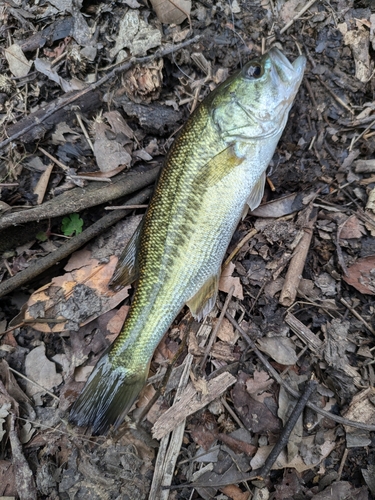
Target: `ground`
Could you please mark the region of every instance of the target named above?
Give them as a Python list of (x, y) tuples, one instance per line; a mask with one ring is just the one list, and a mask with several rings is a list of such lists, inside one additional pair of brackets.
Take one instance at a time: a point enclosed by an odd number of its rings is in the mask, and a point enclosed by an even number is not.
[[(375, 497), (375, 395), (374, 391), (375, 277), (375, 144), (374, 93), (375, 5), (373, 1), (230, 0), (221, 2), (187, 0), (117, 1), (39, 1), (7, 0), (0, 5), (0, 254), (0, 498), (118, 499), (280, 499), (371, 498)], [(119, 255), (141, 220), (163, 160), (175, 136), (199, 102), (246, 61), (265, 52), (274, 43), (293, 61), (301, 52), (308, 59), (305, 76), (268, 171), (268, 180), (261, 206), (242, 220), (229, 246), (216, 307), (203, 324), (193, 320), (187, 308), (182, 311), (156, 350), (150, 369), (149, 382), (123, 426), (107, 436), (95, 436), (68, 423), (68, 411), (105, 347), (118, 335), (130, 305), (134, 287), (108, 288)]]

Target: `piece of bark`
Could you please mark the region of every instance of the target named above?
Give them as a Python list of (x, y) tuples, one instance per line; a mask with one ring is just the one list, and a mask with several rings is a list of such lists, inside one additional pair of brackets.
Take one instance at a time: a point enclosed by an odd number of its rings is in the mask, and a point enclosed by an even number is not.
[(157, 167), (145, 172), (134, 172), (130, 171), (120, 175), (109, 184), (100, 182), (92, 182), (85, 188), (75, 188), (62, 194), (43, 204), (25, 211), (6, 214), (0, 218), (0, 230), (4, 229), (8, 227), (37, 220), (42, 220), (78, 212), (86, 208), (99, 205), (107, 202), (133, 193), (153, 183), (159, 174), (160, 168)]
[(323, 342), (319, 338), (318, 336), (314, 334), (311, 330), (295, 317), (292, 313), (288, 312), (285, 318), (285, 322), (289, 325), (293, 332), (316, 354), (319, 354), (323, 346)]
[(38, 49), (43, 47), (47, 42), (52, 43), (58, 40), (64, 39), (66, 37), (70, 36), (73, 30), (74, 21), (73, 17), (64, 17), (63, 19), (59, 19), (51, 24), (42, 30), (32, 35), (21, 43), (21, 49), (25, 52), (32, 52)]
[[(102, 104), (102, 93), (98, 90), (84, 94), (73, 102), (75, 104), (68, 104), (78, 92), (70, 92), (46, 105), (22, 119), (18, 122), (7, 127), (6, 132), (7, 137), (22, 133), (22, 143), (30, 143), (35, 142), (44, 137), (45, 133), (51, 129), (60, 122), (64, 122), (69, 123), (71, 120), (76, 119), (77, 105), (82, 115), (88, 116), (92, 113), (95, 113)], [(50, 114), (47, 119), (43, 119), (46, 114)], [(29, 130), (24, 133), (21, 132), (29, 128)], [(68, 103), (64, 107), (64, 101)]]
[(125, 112), (128, 116), (137, 118), (142, 128), (149, 133), (159, 135), (163, 135), (175, 131), (177, 123), (183, 119), (183, 111), (176, 111), (166, 106), (162, 106), (154, 103), (154, 104), (145, 105), (133, 103), (127, 99), (116, 99), (116, 102), (120, 102)]

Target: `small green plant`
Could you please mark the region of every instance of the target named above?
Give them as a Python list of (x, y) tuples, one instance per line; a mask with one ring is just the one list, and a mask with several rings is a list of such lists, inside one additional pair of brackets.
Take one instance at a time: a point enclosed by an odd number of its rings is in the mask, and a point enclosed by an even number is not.
[(80, 218), (79, 214), (74, 213), (64, 218), (63, 218), (61, 226), (62, 233), (66, 236), (71, 236), (75, 234), (80, 234), (82, 231), (83, 224), (83, 220)]
[(36, 234), (36, 239), (41, 242), (43, 242), (47, 241), (48, 237), (46, 232), (42, 231)]

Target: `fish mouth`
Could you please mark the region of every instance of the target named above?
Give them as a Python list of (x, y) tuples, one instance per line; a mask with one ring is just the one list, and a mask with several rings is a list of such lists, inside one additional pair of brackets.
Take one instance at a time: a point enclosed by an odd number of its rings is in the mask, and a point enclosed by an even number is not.
[(284, 82), (288, 84), (295, 83), (299, 84), (302, 78), (305, 68), (306, 62), (306, 58), (302, 56), (297, 57), (295, 61), (292, 64), (285, 55), (276, 47), (272, 47), (269, 51), (268, 54), (273, 65), (277, 72), (280, 79)]

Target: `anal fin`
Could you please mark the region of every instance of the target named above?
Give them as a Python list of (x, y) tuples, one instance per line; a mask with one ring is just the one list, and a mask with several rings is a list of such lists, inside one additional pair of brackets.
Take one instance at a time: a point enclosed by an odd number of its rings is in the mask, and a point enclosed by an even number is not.
[(143, 224), (143, 220), (142, 220), (135, 231), (133, 235), (127, 244), (119, 259), (113, 275), (109, 283), (112, 288), (116, 289), (122, 286), (127, 286), (136, 280), (138, 276), (137, 256), (140, 236)]
[(219, 276), (215, 275), (210, 277), (197, 293), (187, 302), (187, 304), (194, 318), (199, 321), (207, 315), (211, 311), (215, 304), (218, 291), (218, 286)]

